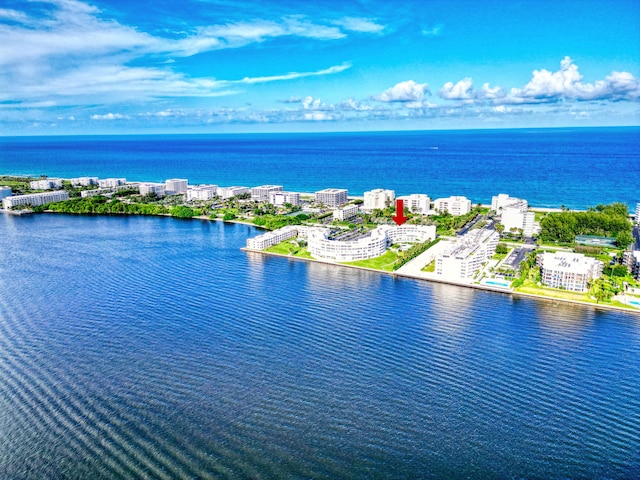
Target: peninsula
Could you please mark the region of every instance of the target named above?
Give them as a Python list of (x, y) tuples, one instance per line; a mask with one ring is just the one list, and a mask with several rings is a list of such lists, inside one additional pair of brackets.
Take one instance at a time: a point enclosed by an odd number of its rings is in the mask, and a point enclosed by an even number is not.
[(0, 198), (5, 212), (57, 212), (79, 214), (162, 215), (248, 223), (269, 231), (248, 240), (244, 251), (371, 270), (393, 275), (520, 295), (640, 312), (640, 241), (637, 228), (631, 221), (640, 219), (640, 203), (632, 217), (626, 204), (597, 205), (585, 211), (556, 210), (531, 208), (526, 200), (500, 193), (493, 197), (490, 205), (474, 204), (463, 196), (432, 199), (424, 193), (396, 196), (394, 191), (380, 188), (364, 192), (363, 196), (349, 196), (347, 189), (329, 188), (311, 193), (285, 191), (281, 185), (244, 186), (190, 185), (186, 179), (171, 179), (164, 182), (129, 182), (124, 178), (85, 177), (65, 179), (0, 176)]

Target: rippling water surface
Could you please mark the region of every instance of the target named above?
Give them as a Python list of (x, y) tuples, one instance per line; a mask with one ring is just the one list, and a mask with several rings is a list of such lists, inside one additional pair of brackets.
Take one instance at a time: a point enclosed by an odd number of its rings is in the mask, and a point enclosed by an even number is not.
[(640, 478), (640, 316), (610, 312), (389, 277), (372, 273), (245, 253), (238, 249), (255, 230), (249, 226), (158, 218), (76, 217), (50, 214), (19, 218), (2, 215), (0, 219), (0, 478), (551, 478)]

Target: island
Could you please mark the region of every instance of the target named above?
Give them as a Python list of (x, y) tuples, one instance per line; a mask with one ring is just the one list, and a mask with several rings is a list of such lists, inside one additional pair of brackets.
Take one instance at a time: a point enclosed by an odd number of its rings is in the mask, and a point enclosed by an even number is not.
[(491, 204), (473, 204), (467, 197), (459, 195), (433, 199), (423, 192), (396, 197), (394, 190), (379, 188), (364, 192), (364, 196), (352, 196), (343, 188), (327, 188), (314, 192), (287, 192), (281, 185), (242, 186), (190, 185), (187, 179), (170, 179), (163, 182), (129, 182), (124, 178), (99, 179), (95, 177), (62, 178), (0, 176), (0, 197), (5, 213), (63, 213), (97, 215), (164, 215), (178, 218), (247, 223), (267, 231), (247, 240), (244, 250), (249, 254), (271, 255), (306, 261), (328, 263), (341, 267), (364, 269), (394, 276), (445, 283), (515, 295), (591, 305), (597, 308), (613, 308), (640, 313), (640, 236), (637, 223), (640, 218), (640, 203), (632, 216), (625, 203), (599, 204), (582, 211), (531, 207), (526, 200), (500, 193), (492, 197)]

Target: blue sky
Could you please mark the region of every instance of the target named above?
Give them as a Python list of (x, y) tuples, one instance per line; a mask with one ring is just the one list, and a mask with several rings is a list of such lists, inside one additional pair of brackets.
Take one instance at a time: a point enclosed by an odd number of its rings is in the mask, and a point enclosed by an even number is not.
[(514, 0), (492, 1), (459, 0), (390, 2), (382, 0), (308, 2), (304, 1), (206, 0), (155, 1), (149, 0), (61, 0), (29, 1), (0, 0), (0, 135), (54, 135), (58, 134), (342, 131), (640, 125), (640, 3), (636, 0)]

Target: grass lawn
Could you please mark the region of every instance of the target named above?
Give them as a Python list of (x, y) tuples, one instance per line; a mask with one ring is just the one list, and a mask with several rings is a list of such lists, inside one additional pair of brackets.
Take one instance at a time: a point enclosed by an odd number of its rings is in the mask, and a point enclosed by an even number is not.
[(492, 258), (492, 259), (496, 260), (500, 260), (504, 259), (507, 255), (506, 253), (495, 253)]
[(431, 262), (423, 268), (421, 270), (425, 272), (434, 272), (435, 270), (436, 263), (435, 260)]
[(294, 243), (293, 243), (288, 239), (276, 245), (270, 247), (264, 250), (267, 252), (275, 253), (283, 255), (290, 255), (303, 258), (312, 258), (306, 247), (301, 247)]
[(361, 260), (352, 262), (343, 262), (344, 264), (386, 271), (393, 271), (393, 267), (397, 257), (396, 253), (390, 250), (388, 250), (381, 256), (365, 260)]
[(518, 292), (526, 293), (548, 297), (562, 299), (578, 301), (596, 304), (596, 301), (591, 299), (587, 293), (573, 292), (571, 291), (539, 286), (534, 283), (530, 280), (526, 280), (522, 286), (516, 288), (515, 291)]

